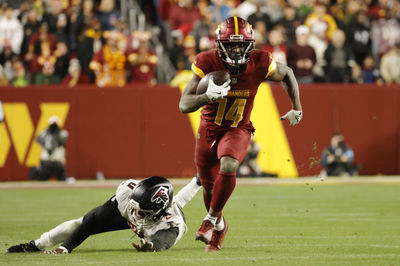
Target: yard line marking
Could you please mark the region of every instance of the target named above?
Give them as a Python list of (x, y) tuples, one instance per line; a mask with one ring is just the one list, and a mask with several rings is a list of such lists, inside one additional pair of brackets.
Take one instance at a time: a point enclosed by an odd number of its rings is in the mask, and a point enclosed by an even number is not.
[[(313, 236), (297, 235), (293, 236), (283, 235), (268, 235), (262, 236), (264, 235), (260, 235), (256, 236), (252, 236), (253, 238), (270, 239), (344, 239), (365, 238), (365, 237), (357, 235), (339, 236)], [(243, 239), (243, 236), (240, 236), (230, 235), (230, 238), (235, 239)], [(392, 238), (397, 238), (395, 237), (394, 237)]]
[[(347, 244), (343, 243), (331, 244), (309, 244), (305, 243), (301, 244), (293, 243), (284, 243), (280, 242), (282, 243), (270, 243), (258, 244), (252, 245), (251, 243), (247, 243), (247, 247), (255, 248), (264, 247), (278, 247), (282, 246), (287, 247), (344, 247), (342, 246), (351, 247), (369, 247), (373, 245), (368, 245), (358, 244), (360, 245), (354, 244)], [(241, 245), (229, 245), (229, 247), (233, 248), (237, 248), (244, 247)], [(400, 248), (400, 247), (396, 246), (393, 246), (389, 248)], [(392, 255), (399, 256), (400, 256), (400, 254), (394, 254)], [(383, 257), (387, 254), (382, 254)], [(377, 254), (375, 255), (379, 255), (381, 254)]]
[[(264, 186), (270, 185), (275, 186), (293, 186), (316, 185), (326, 185), (349, 184), (400, 184), (400, 176), (374, 176), (350, 177), (338, 177), (323, 179), (317, 176), (317, 177), (283, 178), (237, 178), (237, 185)], [(79, 180), (72, 184), (68, 184), (64, 182), (54, 181), (43, 182), (21, 181), (14, 181), (0, 182), (0, 189), (33, 189), (31, 188), (39, 189), (70, 188), (113, 188), (118, 185), (125, 179), (107, 179), (103, 181), (83, 179)], [(184, 178), (171, 178), (170, 180), (174, 186), (184, 186), (192, 179)]]

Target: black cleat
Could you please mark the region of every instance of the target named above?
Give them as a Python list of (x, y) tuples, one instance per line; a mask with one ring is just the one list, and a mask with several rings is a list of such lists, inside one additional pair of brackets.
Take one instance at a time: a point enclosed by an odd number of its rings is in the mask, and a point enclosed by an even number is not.
[(7, 249), (7, 253), (27, 252), (37, 252), (41, 251), (36, 245), (34, 240), (31, 240), (31, 241), (27, 243), (23, 243), (18, 245), (12, 246)]

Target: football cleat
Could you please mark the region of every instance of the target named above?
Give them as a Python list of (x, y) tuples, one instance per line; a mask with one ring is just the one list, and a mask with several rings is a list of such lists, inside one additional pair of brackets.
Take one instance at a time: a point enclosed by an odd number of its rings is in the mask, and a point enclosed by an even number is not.
[(23, 243), (18, 245), (12, 246), (7, 249), (7, 253), (27, 252), (37, 252), (41, 251), (36, 245), (34, 240), (31, 240), (31, 241), (27, 243)]
[(44, 251), (43, 254), (68, 254), (68, 250), (67, 249), (63, 247), (58, 247), (60, 248), (57, 248), (53, 250)]
[(212, 237), (210, 243), (206, 245), (205, 250), (207, 252), (219, 251), (221, 249), (222, 245), (225, 235), (228, 230), (228, 225), (225, 219), (224, 220), (224, 229), (220, 231), (217, 231), (215, 228), (213, 231)]
[(196, 240), (199, 240), (207, 244), (209, 244), (211, 240), (213, 231), (214, 230), (214, 226), (210, 220), (203, 220), (203, 221), (201, 225), (196, 234)]

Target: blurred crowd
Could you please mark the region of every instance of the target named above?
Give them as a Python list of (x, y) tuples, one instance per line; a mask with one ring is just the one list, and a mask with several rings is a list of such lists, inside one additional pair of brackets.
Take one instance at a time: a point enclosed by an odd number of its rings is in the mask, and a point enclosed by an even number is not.
[(136, 31), (129, 32), (126, 21), (121, 19), (118, 2), (111, 0), (14, 0), (3, 2), (0, 11), (0, 85), (26, 86), (33, 84), (65, 84), (72, 87), (77, 84), (94, 83), (100, 86), (122, 86), (130, 82), (143, 82), (151, 84), (156, 82), (154, 72), (157, 65), (157, 58), (150, 48), (151, 33), (147, 31), (140, 32)]
[(236, 15), (248, 20), (255, 32), (256, 48), (270, 51), (278, 62), (289, 65), (301, 83), (322, 82), (363, 83), (400, 83), (400, 1), (396, 0), (210, 0), (135, 0), (144, 12), (148, 25), (147, 29), (158, 28), (158, 31), (131, 31), (127, 21), (121, 15), (121, 0), (9, 0), (1, 2), (0, 15), (0, 85), (26, 86), (32, 84), (65, 84), (72, 87), (84, 83), (94, 83), (100, 86), (121, 86), (132, 82), (157, 83), (155, 69), (164, 62), (158, 59), (152, 47), (152, 38), (157, 37), (163, 45), (176, 71), (189, 70), (196, 54), (215, 47), (215, 30), (218, 24), (229, 16)]

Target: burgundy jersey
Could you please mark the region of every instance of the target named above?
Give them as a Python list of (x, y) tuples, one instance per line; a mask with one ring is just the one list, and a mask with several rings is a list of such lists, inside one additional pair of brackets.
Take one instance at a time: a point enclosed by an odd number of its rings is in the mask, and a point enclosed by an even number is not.
[[(260, 50), (253, 50), (245, 72), (239, 75), (234, 75), (230, 74), (231, 83), (230, 84), (231, 88), (228, 94), (225, 98), (210, 102), (203, 106), (201, 113), (201, 119), (202, 123), (206, 123), (207, 127), (217, 130), (225, 130), (238, 127), (247, 129), (253, 131), (254, 129), (250, 121), (250, 117), (254, 101), (259, 85), (276, 70), (276, 63), (269, 52)], [(197, 55), (191, 69), (199, 78), (203, 78), (207, 73), (215, 71), (228, 71), (219, 56), (216, 50), (210, 50)]]

